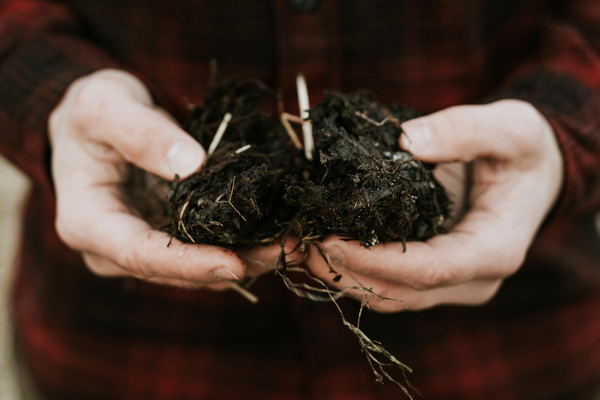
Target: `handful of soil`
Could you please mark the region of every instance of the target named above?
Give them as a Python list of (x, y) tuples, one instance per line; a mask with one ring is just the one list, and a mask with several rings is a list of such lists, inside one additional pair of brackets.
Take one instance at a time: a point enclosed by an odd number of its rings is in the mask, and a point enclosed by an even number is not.
[(350, 240), (358, 240), (367, 248), (380, 242), (392, 241), (425, 240), (443, 230), (443, 223), (448, 214), (449, 200), (441, 186), (432, 176), (432, 166), (421, 163), (397, 145), (402, 131), (399, 124), (420, 114), (403, 105), (383, 106), (363, 95), (329, 94), (309, 111), (315, 145), (314, 160), (309, 161), (292, 144), (283, 126), (259, 111), (261, 99), (275, 94), (258, 80), (240, 81), (230, 80), (211, 87), (204, 105), (196, 107), (186, 130), (207, 149), (210, 145), (226, 114), (232, 114), (222, 140), (201, 171), (184, 180), (173, 182), (168, 199), (171, 209), (171, 222), (168, 228), (173, 236), (184, 242), (213, 244), (231, 248), (252, 247), (259, 244), (267, 244), (290, 233), (300, 238), (310, 238), (312, 243), (329, 235), (338, 235)]
[[(214, 137), (223, 132), (223, 138), (201, 171), (185, 179), (172, 182), (168, 198), (171, 218), (167, 228), (175, 238), (187, 243), (205, 243), (234, 248), (248, 248), (280, 240), (284, 243), (289, 233), (301, 238), (301, 244), (318, 246), (318, 242), (329, 235), (338, 235), (348, 240), (358, 240), (366, 248), (387, 241), (425, 240), (443, 231), (443, 223), (449, 212), (449, 200), (442, 187), (433, 177), (431, 165), (423, 164), (397, 145), (402, 131), (399, 124), (420, 114), (403, 105), (384, 106), (363, 95), (328, 94), (323, 101), (310, 109), (309, 114), (315, 146), (312, 160), (308, 160), (289, 137), (286, 127), (260, 111), (261, 98), (275, 96), (274, 92), (256, 80), (241, 81), (231, 80), (210, 87), (205, 104), (196, 108), (186, 128), (189, 133), (207, 150), (215, 147)], [(390, 376), (384, 367), (395, 364), (404, 374), (412, 370), (399, 361), (378, 342), (370, 340), (358, 327), (348, 322), (335, 299), (344, 293), (330, 290), (325, 283), (310, 277), (317, 287), (294, 283), (287, 276), (287, 271), (304, 269), (288, 266), (283, 251), (276, 271), (291, 291), (315, 300), (332, 300), (338, 308), (344, 325), (356, 335), (378, 382), (386, 378), (398, 384), (409, 398), (413, 398), (405, 387)], [(365, 291), (381, 298), (371, 289), (358, 284)], [(310, 292), (317, 292), (320, 296), (311, 297)]]

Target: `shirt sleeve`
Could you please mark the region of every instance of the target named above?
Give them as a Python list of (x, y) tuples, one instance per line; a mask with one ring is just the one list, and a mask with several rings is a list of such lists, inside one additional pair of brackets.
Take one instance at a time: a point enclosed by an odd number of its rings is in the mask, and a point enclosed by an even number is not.
[(50, 187), (51, 181), (49, 174), (49, 149), (47, 141), (47, 122), (50, 113), (60, 100), (69, 85), (78, 78), (99, 69), (119, 66), (109, 56), (79, 35), (76, 20), (63, 3), (40, 0), (0, 0), (0, 150), (9, 160), (26, 173), (37, 183)]
[(593, 213), (600, 208), (600, 2), (593, 0), (572, 1), (559, 13), (563, 16), (547, 22), (542, 36), (540, 50), (533, 59), (521, 68), (509, 79), (507, 84), (494, 98), (513, 98), (527, 101), (534, 105), (549, 121), (554, 129), (564, 159), (565, 179), (562, 193), (553, 212), (554, 216), (575, 216)]

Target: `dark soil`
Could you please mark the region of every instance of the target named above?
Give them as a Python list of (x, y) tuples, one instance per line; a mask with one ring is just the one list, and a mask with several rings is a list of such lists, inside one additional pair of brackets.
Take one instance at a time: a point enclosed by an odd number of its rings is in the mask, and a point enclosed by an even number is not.
[(186, 130), (207, 149), (227, 111), (233, 116), (217, 149), (200, 172), (184, 180), (173, 182), (168, 200), (171, 208), (171, 222), (168, 228), (173, 236), (184, 242), (205, 243), (235, 248), (267, 244), (289, 233), (318, 240), (333, 234), (359, 241), (365, 247), (388, 241), (425, 240), (439, 232), (448, 213), (449, 201), (443, 189), (431, 174), (432, 167), (415, 160), (410, 153), (400, 150), (398, 140), (402, 132), (399, 124), (420, 114), (403, 105), (382, 106), (365, 95), (332, 93), (310, 110), (315, 146), (314, 161), (307, 161), (303, 152), (295, 149), (279, 121), (259, 111), (262, 99), (275, 97), (274, 92), (260, 82), (254, 80), (242, 81), (230, 80), (211, 87), (204, 105), (196, 107)]
[[(274, 96), (267, 87), (257, 81), (229, 81), (211, 88), (204, 105), (196, 108), (186, 130), (207, 150), (225, 114), (229, 111), (233, 116), (217, 149), (208, 159), (206, 166), (198, 173), (182, 181), (174, 181), (168, 200), (172, 209), (172, 220), (169, 229), (173, 235), (184, 242), (206, 243), (233, 248), (252, 247), (259, 243), (268, 243), (279, 235), (293, 217), (294, 210), (281, 201), (285, 190), (283, 179), (293, 168), (294, 157), (280, 132), (269, 116), (258, 112), (261, 97)], [(239, 153), (235, 151), (249, 144), (251, 148)]]
[[(399, 124), (420, 114), (404, 105), (382, 106), (364, 94), (347, 95), (331, 93), (309, 111), (315, 145), (312, 162), (306, 159), (303, 151), (296, 149), (283, 127), (276, 118), (260, 112), (262, 99), (275, 100), (275, 93), (259, 81), (242, 81), (230, 80), (211, 87), (204, 105), (196, 107), (186, 129), (207, 150), (226, 113), (231, 113), (232, 117), (221, 142), (201, 171), (186, 179), (172, 182), (168, 200), (170, 208), (170, 222), (167, 228), (173, 236), (186, 243), (205, 243), (234, 248), (247, 248), (286, 239), (290, 233), (301, 239), (301, 244), (318, 246), (318, 242), (328, 235), (338, 235), (348, 240), (358, 240), (366, 248), (381, 242), (394, 241), (425, 240), (442, 231), (444, 220), (448, 217), (449, 200), (440, 184), (432, 176), (432, 166), (419, 162), (409, 153), (399, 149), (398, 140), (402, 132)], [(345, 293), (329, 290), (323, 281), (310, 277), (315, 286), (294, 282), (287, 276), (287, 272), (308, 272), (300, 267), (288, 267), (284, 251), (276, 271), (286, 286), (295, 293), (316, 300), (331, 300), (337, 305), (344, 325), (356, 335), (378, 382), (388, 379), (399, 385), (408, 397), (413, 398), (408, 390), (386, 371), (386, 366), (396, 366), (401, 370), (407, 384), (406, 375), (411, 369), (400, 362), (378, 342), (370, 340), (357, 326), (348, 322), (335, 300)], [(359, 284), (366, 294), (379, 295)], [(369, 304), (364, 300), (358, 318)], [(341, 279), (337, 271), (333, 281)]]

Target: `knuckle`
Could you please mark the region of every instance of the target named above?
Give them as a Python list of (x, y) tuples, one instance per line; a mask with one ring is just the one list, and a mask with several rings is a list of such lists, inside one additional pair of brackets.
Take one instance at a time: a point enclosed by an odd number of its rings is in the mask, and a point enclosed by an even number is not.
[(80, 130), (86, 130), (90, 127), (96, 126), (101, 123), (103, 116), (107, 115), (107, 109), (109, 105), (109, 101), (106, 97), (106, 88), (102, 87), (102, 83), (95, 80), (88, 80), (83, 82), (79, 88), (74, 92), (73, 97), (72, 107), (70, 115), (73, 126)]
[(111, 115), (118, 110), (114, 104), (116, 100), (125, 97), (129, 97), (130, 93), (126, 89), (121, 77), (109, 72), (98, 72), (79, 79), (74, 83), (70, 92), (72, 106), (70, 115), (72, 123), (79, 129), (86, 129), (90, 127), (95, 127)]
[(129, 161), (140, 160), (144, 158), (152, 149), (157, 148), (160, 144), (159, 137), (153, 133), (146, 120), (142, 118), (131, 118), (127, 124), (127, 134), (119, 138), (122, 146), (127, 149), (126, 154)]
[(535, 106), (528, 102), (520, 100), (503, 100), (496, 103), (502, 106), (514, 116), (511, 120), (507, 122), (505, 135), (512, 141), (516, 150), (520, 150), (526, 153), (535, 152), (539, 149), (541, 140), (547, 127), (547, 122)]
[(533, 124), (538, 122), (540, 114), (536, 107), (530, 103), (522, 100), (513, 99), (511, 100), (503, 100), (503, 103), (507, 104), (514, 109), (514, 113), (525, 123), (531, 123)]

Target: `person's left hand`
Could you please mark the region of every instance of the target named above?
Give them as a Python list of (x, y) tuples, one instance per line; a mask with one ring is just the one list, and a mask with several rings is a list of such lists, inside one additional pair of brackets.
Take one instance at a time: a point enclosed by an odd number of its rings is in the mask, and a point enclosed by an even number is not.
[(345, 242), (336, 237), (327, 238), (320, 246), (328, 254), (333, 266), (343, 276), (339, 282), (333, 283), (333, 275), (317, 249), (310, 250), (307, 265), (310, 271), (325, 282), (339, 288), (362, 286), (369, 288), (380, 296), (400, 301), (387, 300), (362, 290), (348, 289), (350, 295), (360, 300), (367, 298), (371, 309), (380, 312), (423, 309), (443, 304), (475, 305), (485, 303), (494, 296), (504, 279), (519, 269), (540, 225), (556, 201), (562, 184), (563, 162), (552, 128), (545, 118), (529, 103), (515, 100), (505, 100), (482, 106), (457, 106), (404, 123), (401, 145), (423, 162), (442, 162), (459, 161), (472, 163), (472, 186), (469, 193), (470, 206), (461, 220), (446, 234), (438, 235), (424, 242), (408, 242), (404, 253), (402, 243), (388, 242), (365, 249), (356, 241)]

